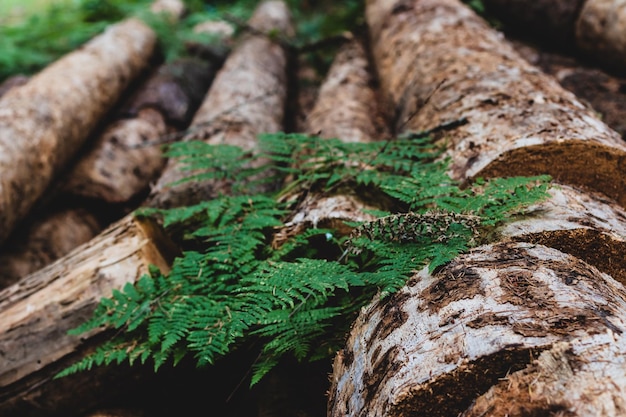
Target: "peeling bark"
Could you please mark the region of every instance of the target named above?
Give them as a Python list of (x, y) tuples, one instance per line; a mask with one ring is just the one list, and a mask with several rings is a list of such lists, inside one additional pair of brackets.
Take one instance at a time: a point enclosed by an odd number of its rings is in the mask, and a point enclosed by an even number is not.
[(589, 56), (615, 70), (622, 70), (626, 68), (626, 4), (619, 0), (586, 0), (580, 14), (576, 26), (576, 35), (578, 47)]
[(43, 70), (22, 87), (13, 89), (3, 96), (0, 102), (0, 213), (0, 242), (5, 240), (18, 221), (25, 216), (53, 179), (78, 150), (105, 113), (113, 106), (129, 83), (147, 64), (156, 43), (156, 37), (153, 31), (138, 20), (130, 19), (113, 26), (78, 50), (67, 55)]
[(366, 13), (373, 45), (373, 53), (382, 85), (390, 103), (397, 109), (397, 128), (401, 131), (430, 129), (452, 121), (468, 121), (460, 126), (445, 130), (434, 138), (445, 140), (448, 145), (447, 155), (452, 158), (451, 176), (458, 179), (520, 175), (550, 174), (559, 182), (601, 192), (626, 206), (626, 178), (623, 161), (626, 156), (626, 147), (618, 134), (607, 127), (571, 93), (564, 90), (557, 82), (523, 60), (503, 38), (466, 7), (455, 0), (372, 1), (368, 1)]
[(403, 290), (384, 300), (377, 300), (363, 310), (355, 323), (345, 349), (336, 357), (329, 404), (329, 415), (336, 416), (447, 416), (460, 414), (469, 416), (536, 415), (561, 412), (568, 416), (613, 416), (626, 412), (626, 367), (622, 366), (626, 339), (626, 289), (612, 278), (576, 258), (545, 246), (523, 243), (508, 243), (480, 247), (459, 257), (432, 275), (423, 270), (414, 276)]
[[(249, 34), (243, 38), (239, 44), (229, 56), (217, 76), (211, 89), (195, 116), (191, 124), (192, 133), (183, 140), (202, 140), (211, 144), (226, 144), (238, 146), (249, 151), (254, 151), (257, 146), (257, 134), (283, 131), (283, 122), (287, 83), (287, 54), (283, 47), (266, 36), (255, 34)], [(171, 159), (153, 190), (147, 204), (153, 206), (165, 208), (192, 204), (216, 196), (216, 188), (223, 189), (228, 185), (207, 181), (193, 181), (174, 186), (170, 185), (190, 173), (181, 170), (180, 162)], [(260, 3), (248, 24), (256, 30), (266, 33), (275, 30), (282, 34), (289, 35), (293, 32), (290, 14), (285, 4), (279, 0)]]

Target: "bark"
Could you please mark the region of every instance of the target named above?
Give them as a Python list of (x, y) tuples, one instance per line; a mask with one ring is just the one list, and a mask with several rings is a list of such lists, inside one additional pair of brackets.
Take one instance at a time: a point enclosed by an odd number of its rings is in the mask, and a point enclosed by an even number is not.
[(66, 254), (76, 247), (87, 242), (99, 233), (102, 227), (98, 218), (87, 209), (65, 209), (52, 213), (48, 216), (19, 229), (20, 233), (11, 239), (0, 256), (0, 290), (14, 283), (20, 278), (40, 269)]
[(215, 65), (195, 60), (184, 60), (161, 66), (135, 93), (124, 105), (118, 120), (109, 125), (102, 134), (98, 136), (88, 151), (63, 178), (60, 192), (65, 195), (79, 196), (100, 200), (107, 203), (126, 203), (147, 189), (150, 183), (156, 181), (161, 174), (165, 165), (165, 161), (161, 148), (161, 137), (168, 133), (172, 133), (187, 126), (198, 107), (212, 80), (216, 71)]
[(576, 258), (545, 246), (523, 243), (508, 243), (480, 247), (460, 257), (434, 274), (422, 271), (414, 276), (405, 288), (388, 299), (375, 301), (363, 311), (355, 323), (345, 349), (336, 357), (329, 404), (329, 415), (426, 416), (503, 416), (540, 415), (601, 416), (622, 415), (626, 410), (626, 367), (622, 366), (626, 339), (626, 292), (623, 286), (610, 277)]
[(600, 114), (600, 118), (610, 127), (619, 133), (623, 139), (626, 138), (626, 85), (626, 79), (612, 75), (596, 67), (589, 67), (572, 57), (543, 51), (532, 46), (518, 41), (511, 41), (518, 53), (531, 64), (539, 67), (546, 73), (556, 78), (563, 87), (572, 92), (584, 103)]
[[(42, 71), (23, 86), (9, 91), (0, 102), (0, 176), (2, 180), (0, 187), (0, 242), (5, 240), (18, 221), (24, 217), (55, 176), (75, 154), (101, 118), (116, 102), (129, 83), (146, 66), (156, 43), (156, 36), (152, 30), (137, 20), (130, 19), (113, 26), (78, 50), (65, 56)], [(71, 81), (66, 74), (72, 74)]]
[(626, 285), (626, 212), (622, 207), (598, 194), (586, 192), (561, 184), (549, 190), (550, 198), (527, 209), (521, 217), (502, 226), (496, 232), (499, 239), (509, 239), (544, 245), (574, 256), (588, 263)]
[[(338, 52), (321, 86), (317, 100), (306, 121), (308, 134), (318, 134), (324, 138), (338, 138), (345, 142), (369, 142), (388, 136), (384, 120), (378, 106), (377, 93), (374, 87), (375, 81), (363, 45), (357, 40), (353, 40), (342, 47)], [(375, 203), (365, 202), (377, 200), (360, 194), (352, 183), (330, 192), (296, 190), (296, 193), (283, 196), (286, 201), (293, 200), (298, 202), (289, 218), (285, 222), (285, 227), (274, 236), (273, 246), (277, 247), (291, 237), (311, 227), (336, 229), (341, 234), (348, 234), (351, 229), (345, 225), (345, 220), (354, 222), (373, 220), (374, 216), (367, 214), (367, 210), (382, 209), (386, 201), (380, 199)]]
[[(65, 380), (51, 380), (56, 373), (86, 353), (96, 338), (105, 335), (104, 330), (97, 330), (82, 336), (69, 336), (66, 332), (87, 320), (102, 297), (109, 296), (112, 290), (121, 288), (127, 283), (134, 283), (153, 264), (166, 274), (177, 250), (153, 222), (138, 219), (130, 215), (113, 225), (101, 234), (57, 261), (0, 292), (0, 361), (0, 414), (20, 411), (19, 415), (41, 415), (44, 410), (57, 410), (72, 399)], [(80, 392), (84, 392), (109, 380), (105, 373), (91, 375), (79, 374), (70, 385)], [(96, 400), (87, 393), (85, 402)]]
[(493, 14), (506, 25), (506, 29), (526, 38), (531, 37), (535, 39), (541, 39), (547, 44), (565, 49), (571, 49), (575, 43), (575, 25), (581, 8), (586, 0), (484, 0), (487, 12)]
[(576, 35), (578, 47), (593, 59), (603, 63), (611, 69), (620, 71), (626, 69), (626, 6), (622, 0), (587, 0), (580, 13), (576, 26)]
[[(278, 1), (269, 1), (259, 4), (248, 24), (256, 30), (245, 37), (230, 55), (217, 75), (214, 84), (191, 123), (192, 133), (183, 140), (202, 140), (210, 144), (226, 144), (238, 146), (249, 151), (254, 151), (257, 147), (257, 134), (283, 131), (283, 122), (287, 83), (287, 53), (282, 46), (256, 31), (268, 33), (274, 31), (287, 36), (293, 32), (290, 15), (285, 3)], [(190, 174), (182, 170), (181, 164), (176, 160), (170, 160), (163, 174), (153, 189), (148, 205), (159, 207), (172, 207), (192, 204), (215, 196), (215, 188), (224, 186), (210, 181), (196, 181), (175, 185), (170, 184)]]
[(455, 0), (414, 0), (398, 2), (369, 1), (366, 11), (375, 62), (387, 99), (397, 110), (397, 129), (418, 131), (441, 127), (450, 122), (460, 122), (434, 136), (449, 145), (447, 155), (452, 158), (451, 175), (458, 179), (519, 175), (550, 174), (559, 182), (598, 191), (626, 206), (626, 178), (622, 161), (626, 154), (626, 147), (618, 134), (607, 127), (571, 93), (566, 91), (554, 80), (523, 60), (503, 38), (466, 7)]

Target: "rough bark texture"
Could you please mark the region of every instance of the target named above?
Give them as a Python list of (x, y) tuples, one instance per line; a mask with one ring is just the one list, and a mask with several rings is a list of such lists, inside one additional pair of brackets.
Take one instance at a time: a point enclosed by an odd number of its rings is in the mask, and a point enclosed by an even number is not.
[(483, 0), (487, 11), (498, 17), (506, 26), (506, 30), (511, 30), (520, 35), (526, 37), (541, 38), (546, 44), (563, 48), (571, 49), (575, 43), (575, 27), (579, 12), (585, 0)]
[(5, 240), (19, 219), (24, 217), (49, 184), (52, 179), (76, 152), (105, 113), (113, 106), (129, 83), (147, 64), (156, 42), (156, 37), (153, 31), (138, 20), (130, 19), (110, 27), (107, 31), (79, 49), (49, 66), (23, 86), (9, 91), (0, 102), (0, 217), (0, 242)]
[(617, 200), (622, 206), (626, 205), (626, 178), (623, 161), (626, 154), (626, 147), (618, 134), (607, 127), (571, 93), (564, 90), (557, 82), (523, 60), (502, 37), (457, 0), (372, 1), (368, 2), (366, 11), (373, 47), (373, 53), (383, 88), (390, 102), (397, 110), (397, 128), (402, 131), (430, 129), (449, 122), (467, 121), (436, 135), (448, 144), (448, 156), (452, 157), (451, 176), (459, 179), (519, 175), (549, 174), (562, 183), (576, 185), (601, 192)]
[(67, 209), (52, 213), (48, 216), (19, 229), (20, 233), (10, 239), (0, 256), (0, 290), (14, 283), (20, 278), (38, 270), (71, 251), (76, 247), (88, 241), (98, 234), (102, 227), (98, 218), (88, 210), (82, 209)]
[[(89, 343), (90, 338), (103, 335), (101, 330), (81, 337), (67, 335), (67, 331), (87, 320), (102, 297), (109, 296), (112, 290), (134, 282), (142, 275), (148, 272), (148, 267), (153, 264), (166, 273), (176, 251), (168, 240), (153, 223), (128, 216), (110, 227), (98, 236), (61, 259), (0, 292), (0, 379), (0, 415), (18, 410), (24, 415), (46, 405), (55, 411), (58, 401), (68, 401), (67, 388), (62, 381), (56, 384), (57, 390), (50, 393), (48, 385), (55, 373), (71, 363), (67, 358), (76, 357)], [(93, 381), (96, 385), (108, 379), (105, 375)], [(45, 392), (46, 398), (40, 398)], [(81, 385), (88, 385), (85, 380)]]
[(626, 70), (626, 3), (620, 0), (587, 0), (582, 9), (576, 25), (576, 35), (578, 47), (589, 56), (615, 70)]
[(362, 312), (355, 323), (346, 347), (336, 358), (329, 404), (329, 416), (415, 416), (488, 415), (492, 416), (551, 415), (584, 416), (616, 416), (626, 413), (626, 369), (622, 353), (626, 347), (626, 293), (623, 286), (607, 275), (571, 256), (540, 245), (521, 243), (510, 243), (480, 247), (458, 258), (434, 274), (423, 271), (413, 277), (405, 288), (388, 299), (375, 301)]
[(539, 67), (546, 73), (556, 78), (563, 87), (572, 92), (584, 103), (590, 106), (595, 111), (600, 114), (600, 118), (610, 127), (620, 133), (621, 137), (626, 139), (626, 79), (612, 75), (596, 67), (589, 67), (572, 57), (543, 51), (532, 46), (518, 41), (511, 41), (518, 53), (531, 64)]
[[(342, 47), (338, 52), (322, 84), (315, 104), (306, 121), (307, 133), (327, 138), (338, 138), (345, 142), (368, 142), (388, 136), (384, 120), (378, 106), (377, 94), (374, 87), (375, 81), (363, 45), (358, 40), (353, 40)], [(365, 212), (368, 210), (381, 209), (380, 201), (366, 203), (367, 196), (360, 195), (351, 183), (327, 193), (298, 190), (297, 195), (286, 195), (284, 199), (298, 201), (293, 213), (285, 222), (285, 228), (275, 235), (273, 245), (279, 246), (290, 237), (299, 233), (310, 227), (336, 229), (339, 233), (348, 234), (351, 230), (345, 225), (345, 221), (362, 221), (373, 220), (374, 216)]]
[[(241, 42), (229, 56), (217, 76), (211, 89), (191, 123), (192, 133), (184, 140), (202, 140), (211, 144), (226, 144), (239, 146), (245, 150), (254, 151), (257, 145), (257, 135), (261, 133), (276, 132), (283, 129), (283, 122), (287, 83), (287, 54), (283, 47), (266, 36), (257, 34), (251, 34), (244, 37)], [(148, 205), (163, 207), (182, 206), (210, 198), (215, 195), (216, 183), (193, 181), (174, 186), (169, 185), (190, 173), (182, 171), (180, 163), (175, 160), (170, 160), (163, 174), (154, 188)], [(255, 30), (267, 33), (274, 30), (287, 35), (292, 34), (291, 15), (282, 1), (269, 1), (261, 3), (248, 23)]]
[(210, 85), (216, 70), (213, 65), (202, 61), (188, 60), (164, 65), (146, 82), (124, 106), (119, 117), (124, 117), (108, 126), (98, 137), (88, 151), (62, 179), (61, 193), (101, 200), (108, 203), (124, 203), (146, 190), (150, 183), (157, 180), (165, 165), (161, 147), (161, 137), (167, 133), (183, 128), (188, 124)]
[(605, 198), (601, 195), (583, 191), (564, 185), (555, 185), (549, 192), (550, 198), (527, 209), (521, 218), (505, 224), (497, 232), (500, 238), (509, 239), (544, 245), (574, 256), (588, 263), (626, 285), (626, 211), (613, 201)]

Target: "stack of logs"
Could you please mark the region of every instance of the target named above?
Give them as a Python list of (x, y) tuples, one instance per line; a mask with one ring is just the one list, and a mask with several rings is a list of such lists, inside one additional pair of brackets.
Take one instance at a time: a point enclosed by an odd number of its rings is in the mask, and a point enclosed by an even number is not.
[[(370, 41), (354, 38), (340, 48), (303, 126), (304, 132), (351, 141), (387, 140), (393, 134), (427, 130), (459, 120), (467, 121), (435, 134), (432, 139), (446, 144), (451, 176), (465, 183), (479, 177), (550, 174), (554, 180), (550, 199), (529, 208), (527, 214), (499, 228), (496, 241), (461, 256), (434, 273), (417, 272), (400, 292), (383, 300), (376, 299), (360, 313), (343, 350), (335, 356), (327, 411), (330, 416), (495, 416), (510, 415), (616, 416), (626, 414), (626, 197), (626, 145), (619, 134), (602, 122), (594, 111), (552, 78), (523, 59), (510, 43), (458, 0), (368, 0), (365, 9)], [(88, 318), (101, 297), (138, 279), (153, 264), (166, 273), (178, 249), (156, 223), (126, 214), (139, 205), (170, 207), (197, 202), (229, 189), (223, 182), (201, 182), (169, 185), (182, 176), (177, 160), (164, 161), (157, 144), (172, 137), (238, 145), (254, 153), (259, 133), (283, 131), (289, 99), (289, 50), (262, 33), (279, 33), (282, 40), (294, 34), (289, 12), (281, 0), (260, 3), (247, 25), (255, 29), (242, 36), (224, 62), (181, 61), (149, 71), (156, 37), (143, 23), (131, 19), (113, 26), (78, 51), (69, 54), (20, 86), (11, 87), (0, 100), (0, 237), (6, 245), (0, 275), (0, 415), (81, 415), (108, 404), (101, 393), (132, 385), (134, 376), (127, 368), (107, 369), (54, 381), (55, 373), (90, 351), (108, 333), (104, 329), (79, 338), (65, 333)], [(339, 189), (333, 195), (303, 197), (287, 219), (286, 233), (369, 218), (368, 209), (380, 206), (351, 189)], [(589, 1), (574, 8), (579, 21), (592, 19), (619, 1)], [(577, 24), (585, 40), (611, 38), (610, 24), (599, 26)], [(57, 232), (75, 238), (63, 248), (55, 244)], [(58, 228), (42, 218), (63, 219)]]

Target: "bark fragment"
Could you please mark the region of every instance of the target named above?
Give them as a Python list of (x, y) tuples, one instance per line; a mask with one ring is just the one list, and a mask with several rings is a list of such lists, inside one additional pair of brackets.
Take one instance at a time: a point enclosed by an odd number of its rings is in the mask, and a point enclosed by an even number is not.
[[(0, 210), (0, 242), (5, 240), (18, 221), (24, 217), (52, 180), (76, 152), (105, 113), (113, 106), (129, 83), (147, 64), (156, 42), (156, 37), (153, 31), (138, 20), (130, 19), (113, 26), (78, 50), (69, 54), (47, 67), (23, 86), (9, 91), (0, 102)], [(66, 75), (71, 74), (71, 81)]]
[[(573, 257), (543, 246), (524, 243), (507, 243), (480, 247), (458, 258), (431, 276), (424, 270), (411, 279), (404, 289), (385, 300), (376, 300), (362, 312), (354, 325), (346, 347), (335, 360), (328, 415), (447, 416), (465, 412), (469, 415), (507, 415), (506, 410), (525, 410), (511, 415), (534, 415), (565, 410), (572, 416), (598, 416), (619, 415), (624, 409), (623, 395), (626, 390), (626, 368), (618, 366), (626, 339), (626, 307), (624, 287), (609, 276)], [(474, 401), (489, 391), (493, 385), (509, 400), (496, 409), (493, 402), (475, 412), (468, 410)], [(520, 379), (528, 383), (510, 384), (502, 378)], [(528, 389), (530, 380), (537, 384)]]
[(452, 157), (451, 175), (458, 179), (520, 175), (550, 174), (559, 182), (602, 192), (626, 207), (626, 182), (622, 181), (626, 148), (618, 134), (607, 127), (572, 94), (564, 90), (557, 82), (523, 60), (502, 37), (457, 0), (417, 0), (388, 2), (372, 0), (368, 2), (366, 13), (373, 45), (373, 53), (383, 88), (390, 102), (397, 110), (397, 129), (402, 130), (427, 130), (452, 121), (467, 121), (459, 126), (440, 133), (435, 139), (445, 140), (448, 145), (447, 155)]
[[(246, 35), (227, 59), (223, 67), (217, 75), (214, 84), (191, 123), (192, 133), (183, 140), (202, 140), (210, 144), (226, 144), (239, 146), (245, 150), (254, 151), (257, 146), (257, 135), (261, 133), (270, 133), (282, 130), (286, 95), (287, 77), (287, 54), (283, 47), (266, 36), (255, 34)], [(193, 181), (174, 186), (170, 184), (190, 174), (183, 171), (179, 162), (175, 160), (170, 160), (163, 174), (153, 189), (148, 204), (157, 207), (173, 207), (191, 204), (215, 196), (216, 188), (225, 188), (224, 184)], [(273, 31), (289, 36), (293, 31), (290, 14), (285, 4), (280, 1), (269, 1), (259, 4), (248, 24), (258, 31), (266, 33)]]

